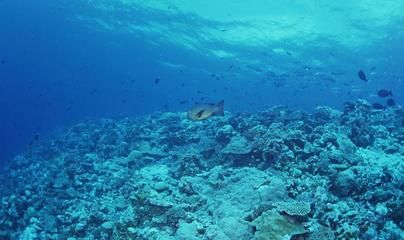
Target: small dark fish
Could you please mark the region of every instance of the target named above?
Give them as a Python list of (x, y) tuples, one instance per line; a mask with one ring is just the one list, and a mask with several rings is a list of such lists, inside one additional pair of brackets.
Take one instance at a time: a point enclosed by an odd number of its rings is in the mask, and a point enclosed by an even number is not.
[(3, 58), (0, 62), (0, 64), (5, 64), (6, 62), (5, 58), (4, 60)]
[(217, 76), (215, 74), (211, 74), (210, 77), (213, 78)]
[(160, 78), (157, 77), (154, 81), (154, 84), (158, 84), (160, 82)]
[(394, 100), (390, 98), (390, 99), (387, 100), (387, 105), (390, 106), (390, 107), (395, 105), (395, 101)]
[(40, 137), (38, 133), (37, 133), (35, 134), (34, 135), (33, 141), (34, 139), (34, 141), (38, 141)]
[(393, 96), (392, 93), (392, 91), (390, 90), (382, 89), (377, 92), (377, 93), (379, 97), (382, 97)]
[(362, 80), (366, 82), (368, 81), (366, 76), (364, 72), (365, 71), (359, 70), (358, 75), (358, 77)]
[(385, 108), (382, 104), (378, 103), (373, 103), (372, 106), (373, 108), (378, 110), (385, 109)]
[(179, 101), (179, 104), (185, 104), (189, 102), (188, 100), (183, 100)]
[(197, 92), (198, 94), (202, 94), (203, 92), (199, 90)]

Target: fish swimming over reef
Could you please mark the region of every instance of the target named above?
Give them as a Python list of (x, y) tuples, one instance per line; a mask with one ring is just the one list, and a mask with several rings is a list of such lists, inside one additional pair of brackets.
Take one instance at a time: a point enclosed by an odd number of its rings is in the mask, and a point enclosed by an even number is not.
[(374, 109), (379, 110), (385, 109), (385, 108), (382, 104), (378, 103), (373, 103), (372, 106)]
[(222, 100), (216, 104), (209, 103), (203, 104), (198, 104), (194, 106), (188, 111), (187, 115), (188, 119), (196, 121), (201, 121), (216, 115), (219, 116), (224, 116), (224, 100)]
[(392, 93), (392, 91), (391, 90), (381, 89), (377, 92), (377, 93), (379, 97), (382, 97), (393, 96)]
[(366, 75), (363, 70), (359, 70), (358, 73), (358, 77), (362, 80), (366, 82), (368, 82), (368, 80), (366, 76)]

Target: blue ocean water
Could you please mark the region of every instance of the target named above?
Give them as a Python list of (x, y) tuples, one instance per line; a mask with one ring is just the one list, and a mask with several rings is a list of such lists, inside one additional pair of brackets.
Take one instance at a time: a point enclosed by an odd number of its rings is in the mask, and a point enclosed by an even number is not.
[[(401, 64), (403, 60), (403, 7), (401, 1), (373, 2), (366, 1), (329, 3), (324, 1), (312, 2), (255, 1), (250, 3), (219, 1), (212, 10), (208, 3), (199, 0), (192, 4), (185, 1), (164, 1), (157, 3), (143, 3), (139, 1), (36, 1), (18, 1), (2, 0), (0, 7), (0, 57), (4, 63), (0, 65), (1, 134), (2, 159), (10, 158), (30, 142), (36, 133), (45, 136), (54, 130), (87, 118), (110, 117), (140, 115), (168, 109), (172, 111), (186, 111), (189, 105), (179, 105), (179, 101), (217, 101), (225, 98), (228, 111), (241, 112), (262, 110), (265, 105), (285, 104), (295, 108), (310, 109), (320, 104), (340, 108), (344, 101), (361, 98), (377, 101), (373, 96), (379, 88), (393, 89), (396, 103), (402, 103), (403, 75)], [(357, 79), (357, 69), (362, 69), (370, 76), (368, 84)], [(153, 84), (156, 77), (162, 79), (158, 85)]]
[[(223, 155), (230, 154), (235, 167), (242, 165), (235, 155), (251, 154), (250, 143), (261, 134), (255, 123), (267, 126), (263, 117), (286, 123), (298, 119), (309, 122), (300, 111), (314, 114), (315, 120), (322, 124), (326, 121), (348, 124), (352, 132), (346, 135), (371, 166), (377, 157), (372, 149), (384, 151), (381, 158), (402, 164), (403, 124), (402, 119), (404, 99), (404, 2), (399, 0), (317, 1), (307, 0), (296, 1), (266, 0), (237, 1), (221, 0), (166, 0), (156, 1), (122, 0), (113, 1), (101, 0), (52, 1), (48, 0), (0, 0), (0, 164), (6, 169), (15, 162), (23, 164), (11, 167), (16, 171), (22, 166), (34, 166), (34, 160), (69, 159), (70, 147), (75, 148), (84, 162), (103, 162), (99, 159), (130, 158), (138, 147), (143, 159), (171, 159), (166, 153), (196, 143), (191, 136), (208, 126), (211, 132), (206, 133), (205, 145), (211, 145), (210, 136), (223, 146)], [(230, 131), (225, 122), (216, 116), (207, 120), (206, 126), (193, 122), (185, 123), (183, 114), (199, 103), (216, 103), (223, 99), (226, 113), (236, 117), (228, 121), (235, 129)], [(10, 229), (0, 222), (0, 237), (30, 239), (29, 216), (24, 218), (17, 209)], [(377, 233), (357, 234), (355, 229), (343, 235), (344, 239), (388, 239), (400, 239), (400, 233), (388, 234), (380, 226), (372, 228)], [(266, 167), (276, 157), (266, 151), (248, 157), (265, 159), (268, 163), (246, 171), (234, 170), (239, 178), (249, 176), (251, 170), (260, 180), (247, 178), (264, 184), (264, 173), (254, 172)], [(131, 136), (130, 129), (137, 133), (150, 129), (149, 138), (169, 142), (158, 150), (153, 149), (162, 142), (149, 143)], [(153, 171), (162, 171), (162, 176), (170, 176), (174, 168), (143, 169), (135, 164), (141, 177), (158, 175)], [(52, 232), (49, 227), (36, 235), (39, 239), (68, 239), (66, 233)], [(172, 239), (190, 239), (186, 232), (194, 226), (188, 226), (179, 230), (165, 229)], [(398, 220), (403, 217), (385, 214), (389, 220), (384, 229), (403, 229)], [(356, 106), (355, 115), (337, 118), (332, 111), (347, 111), (347, 101)], [(345, 186), (340, 177), (332, 175), (328, 180), (335, 183), (329, 190), (334, 193)], [(231, 175), (233, 170), (218, 170), (211, 165), (202, 164), (211, 175)], [(113, 235), (107, 222), (104, 227), (108, 233), (99, 234), (88, 227), (94, 239), (108, 239)], [(143, 232), (124, 236), (128, 239), (155, 239)], [(347, 164), (366, 166), (348, 161), (333, 162), (339, 171), (344, 171)], [(252, 235), (241, 233), (235, 237), (220, 237), (208, 239), (249, 239)], [(393, 151), (376, 139), (395, 139)], [(392, 204), (378, 205), (377, 213), (381, 214), (394, 208)], [(199, 152), (207, 159), (217, 157), (210, 148)], [(190, 191), (202, 192), (211, 183), (207, 180), (206, 184), (196, 185)], [(199, 234), (209, 232), (206, 222), (200, 221), (204, 228), (196, 224)], [(83, 142), (97, 142), (100, 138), (110, 151), (95, 144), (86, 146)], [(338, 196), (342, 198), (364, 191), (352, 189)], [(277, 105), (288, 106), (291, 118), (283, 117), (283, 109)], [(333, 217), (325, 216), (317, 222), (322, 226)], [(80, 239), (88, 236), (76, 229), (75, 238)], [(252, 117), (242, 114), (256, 114), (270, 109), (270, 113)], [(394, 187), (403, 191), (403, 183), (394, 180)], [(399, 168), (390, 179), (397, 179), (403, 169)], [(380, 96), (379, 90), (391, 91), (390, 96)], [(313, 110), (319, 106), (327, 106), (334, 110)], [(180, 136), (167, 136), (165, 130), (169, 133), (179, 131)], [(189, 155), (184, 153), (171, 158), (177, 160)], [(326, 226), (337, 232), (336, 222)], [(229, 144), (240, 135), (238, 146)], [(167, 186), (156, 187), (156, 192), (164, 192)], [(10, 221), (8, 216), (0, 214), (2, 222)], [(250, 150), (234, 153), (240, 146)], [(114, 234), (121, 234), (120, 227), (114, 227)], [(388, 106), (388, 99), (394, 100), (395, 106)], [(303, 230), (295, 226), (294, 232), (301, 234)], [(374, 122), (381, 128), (377, 131), (372, 128)], [(38, 212), (37, 218), (41, 222), (44, 215)], [(290, 144), (301, 144), (295, 137)], [(344, 142), (346, 138), (338, 138), (339, 146)], [(281, 218), (275, 213), (267, 213), (274, 218)], [(259, 213), (253, 222), (266, 215)], [(366, 79), (358, 75), (360, 70), (366, 75)], [(290, 129), (300, 129), (297, 122)], [(164, 126), (157, 131), (152, 125)], [(10, 236), (7, 231), (15, 231), (16, 235)], [(142, 120), (124, 122), (137, 117)], [(250, 166), (255, 166), (254, 160), (249, 161)], [(360, 115), (360, 121), (351, 120)], [(351, 180), (351, 171), (345, 175)], [(386, 129), (392, 134), (383, 135)], [(158, 184), (149, 179), (148, 184)], [(357, 129), (359, 125), (367, 129)], [(350, 223), (352, 228), (359, 227)]]

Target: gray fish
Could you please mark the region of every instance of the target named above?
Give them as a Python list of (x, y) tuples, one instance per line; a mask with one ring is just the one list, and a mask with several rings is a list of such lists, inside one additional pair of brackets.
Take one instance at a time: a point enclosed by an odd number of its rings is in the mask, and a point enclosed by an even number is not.
[(209, 103), (205, 104), (198, 104), (194, 106), (188, 111), (187, 115), (188, 119), (196, 121), (201, 121), (216, 115), (220, 116), (224, 116), (224, 100), (222, 100), (216, 104)]

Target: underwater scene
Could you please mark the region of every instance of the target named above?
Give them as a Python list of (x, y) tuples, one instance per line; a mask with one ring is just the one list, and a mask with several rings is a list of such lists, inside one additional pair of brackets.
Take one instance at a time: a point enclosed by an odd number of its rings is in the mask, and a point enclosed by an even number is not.
[(356, 240), (404, 240), (404, 1), (400, 0), (251, 0), (247, 1), (235, 0), (0, 0), (0, 240), (108, 240)]

